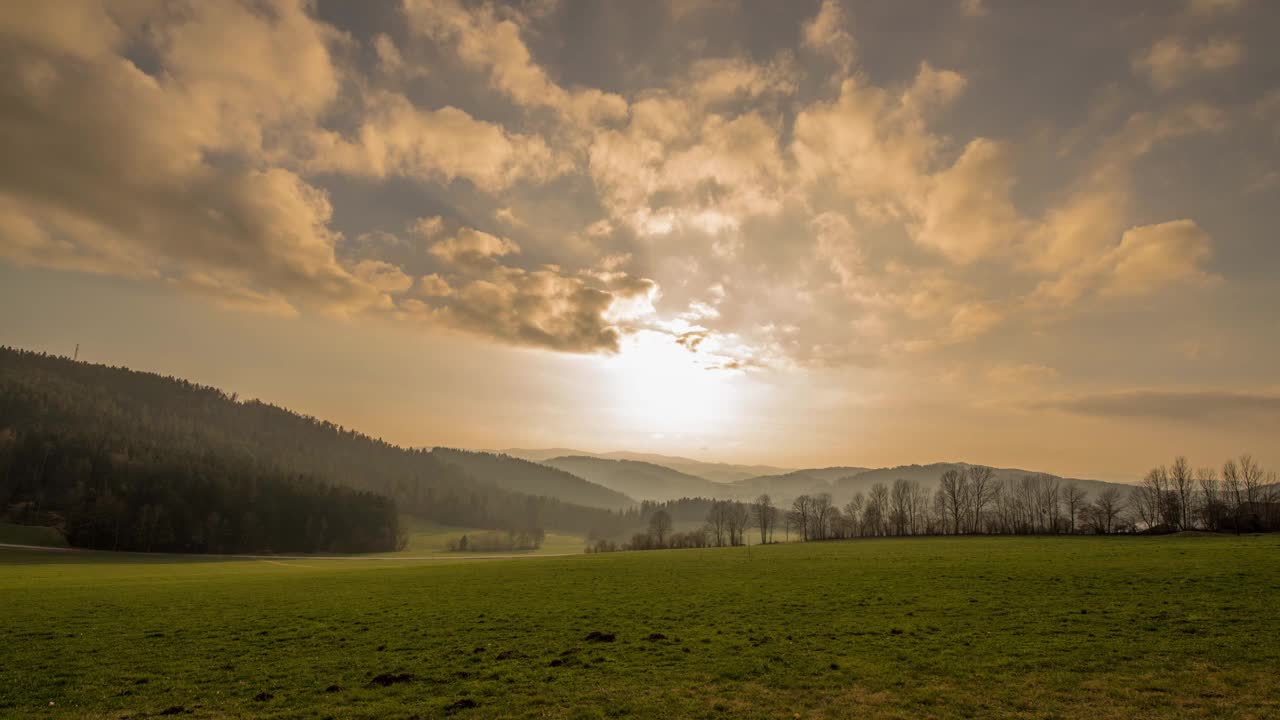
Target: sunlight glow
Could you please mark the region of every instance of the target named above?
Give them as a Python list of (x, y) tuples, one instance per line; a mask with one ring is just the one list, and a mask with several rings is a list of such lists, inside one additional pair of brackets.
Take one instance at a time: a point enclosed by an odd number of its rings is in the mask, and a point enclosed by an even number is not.
[(696, 354), (675, 343), (672, 337), (664, 333), (645, 331), (625, 338), (619, 355), (603, 359), (613, 383), (613, 405), (620, 420), (634, 430), (652, 433), (721, 434), (736, 424), (741, 408), (743, 372), (706, 369)]

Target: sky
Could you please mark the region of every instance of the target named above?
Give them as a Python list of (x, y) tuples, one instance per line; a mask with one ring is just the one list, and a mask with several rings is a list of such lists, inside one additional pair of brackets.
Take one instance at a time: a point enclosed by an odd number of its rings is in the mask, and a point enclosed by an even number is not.
[(1280, 52), (1280, 5), (1259, 0), (1062, 3), (943, 0), (856, 2), (852, 0), (460, 3), (452, 0), (187, 2), (19, 1), (0, 4), (0, 343), (159, 372), (274, 402), (406, 445), (622, 449), (794, 467), (966, 461), (1125, 481), (1180, 454), (1205, 467), (1247, 451), (1274, 469), (1280, 458)]

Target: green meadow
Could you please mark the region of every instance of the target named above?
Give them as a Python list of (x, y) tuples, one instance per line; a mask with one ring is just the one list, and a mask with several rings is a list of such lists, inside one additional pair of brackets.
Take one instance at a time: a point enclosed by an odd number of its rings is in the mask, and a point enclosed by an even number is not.
[[(446, 550), (447, 543), (469, 534), (491, 532), (480, 528), (456, 528), (418, 520), (404, 515), (401, 519), (402, 526), (408, 531), (408, 541), (405, 548), (399, 552), (381, 554), (385, 556), (418, 557), (429, 556), (446, 556), (458, 559), (484, 557), (487, 553), (451, 553)], [(587, 543), (584, 537), (562, 533), (548, 532), (541, 547), (535, 550), (488, 553), (497, 555), (557, 555), (582, 553)]]
[(0, 549), (0, 717), (135, 718), (149, 717), (460, 718), (1247, 718), (1280, 717), (1280, 536), (896, 539), (507, 559), (411, 559), (413, 554), (371, 559), (241, 560)]

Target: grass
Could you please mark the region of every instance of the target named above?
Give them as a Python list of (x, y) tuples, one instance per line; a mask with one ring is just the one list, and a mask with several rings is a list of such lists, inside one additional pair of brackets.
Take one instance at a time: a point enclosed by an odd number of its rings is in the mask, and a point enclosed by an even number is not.
[(573, 535), (553, 533), (547, 533), (542, 546), (536, 550), (526, 551), (508, 551), (500, 553), (449, 553), (445, 548), (448, 541), (458, 539), (464, 534), (489, 532), (483, 529), (463, 528), (433, 524), (405, 516), (401, 521), (409, 532), (409, 541), (405, 549), (397, 553), (390, 553), (386, 555), (413, 556), (442, 555), (473, 557), (483, 557), (487, 555), (550, 555), (582, 553), (587, 543), (584, 537)]
[(52, 547), (68, 547), (67, 541), (61, 533), (52, 527), (29, 525), (22, 525), (0, 522), (0, 544), (13, 544)]
[[(427, 718), (433, 717), (666, 718), (1259, 718), (1280, 716), (1279, 537), (1250, 537), (902, 539), (725, 549), (627, 553), (472, 562), (406, 561), (239, 561), (0, 550), (0, 717), (144, 718), (178, 706), (186, 717)], [(413, 676), (384, 687), (372, 681), (382, 674)], [(617, 635), (611, 643), (585, 639), (592, 631)]]

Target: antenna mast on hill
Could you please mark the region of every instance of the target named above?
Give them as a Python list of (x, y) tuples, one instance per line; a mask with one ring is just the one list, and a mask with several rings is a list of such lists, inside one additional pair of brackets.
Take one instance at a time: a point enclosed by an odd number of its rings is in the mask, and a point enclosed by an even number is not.
[(78, 360), (79, 344), (80, 343), (76, 343), (75, 348), (73, 359), (73, 361), (74, 361)]

